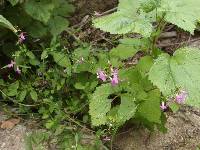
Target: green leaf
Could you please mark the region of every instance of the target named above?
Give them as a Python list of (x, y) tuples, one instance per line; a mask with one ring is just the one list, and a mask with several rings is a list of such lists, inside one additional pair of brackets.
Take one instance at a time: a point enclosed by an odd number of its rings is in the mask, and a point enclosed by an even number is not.
[(12, 5), (13, 6), (14, 6), (20, 2), (20, 0), (8, 0)]
[(47, 59), (48, 58), (48, 54), (47, 50), (44, 50), (41, 55), (41, 59), (44, 60), (42, 59)]
[(170, 109), (174, 112), (172, 113), (176, 113), (179, 109), (180, 108), (178, 104), (177, 103), (173, 103), (169, 105)]
[(108, 99), (108, 96), (113, 93), (113, 90), (110, 84), (104, 84), (99, 87), (96, 88), (96, 90), (91, 97), (89, 105), (89, 109), (90, 107), (89, 113), (91, 117), (92, 124), (93, 126), (97, 126), (101, 125), (106, 124), (107, 120), (106, 114), (110, 111), (111, 107), (111, 99)]
[(110, 52), (110, 56), (113, 57), (117, 57), (123, 60), (123, 59), (127, 59), (127, 58), (132, 57), (140, 50), (135, 48), (135, 47), (128, 45), (120, 44), (115, 48), (113, 48)]
[(151, 56), (145, 56), (143, 57), (139, 60), (139, 61), (137, 65), (137, 68), (143, 77), (145, 77), (148, 73), (153, 64), (153, 60)]
[(181, 28), (191, 33), (192, 35), (194, 32), (195, 27), (196, 29), (196, 25), (200, 18), (200, 1), (198, 0), (175, 0), (177, 1), (171, 0), (161, 0), (161, 6), (158, 10), (158, 12), (164, 13), (166, 14), (164, 19), (168, 22), (169, 22), (176, 25)]
[(124, 122), (132, 118), (135, 114), (137, 106), (136, 107), (135, 101), (135, 97), (134, 99), (133, 95), (128, 94), (124, 94), (122, 95), (121, 96), (121, 103), (118, 110), (118, 120), (119, 118), (120, 122)]
[(20, 102), (23, 102), (27, 94), (27, 90), (24, 90), (20, 92), (19, 97)]
[(48, 30), (47, 31), (48, 28), (44, 26), (41, 22), (36, 21), (34, 21), (30, 23), (32, 24), (30, 25), (28, 25), (27, 28), (27, 32), (34, 38), (38, 38), (42, 37), (46, 35)]
[(38, 96), (36, 91), (32, 90), (31, 89), (30, 95), (33, 100), (36, 101), (38, 100)]
[(112, 34), (125, 34), (131, 32), (133, 32), (141, 34), (146, 37), (149, 37), (152, 31), (152, 25), (149, 19), (150, 18), (147, 18), (145, 13), (141, 12), (140, 11), (140, 14), (138, 10), (141, 4), (141, 2), (137, 0), (120, 0), (119, 3), (117, 12), (115, 12), (109, 15), (98, 18), (93, 21), (94, 26), (97, 28), (99, 28), (104, 31), (109, 32)]
[(50, 2), (48, 1), (50, 0), (42, 0), (38, 1), (34, 0), (29, 0), (25, 2), (24, 7), (25, 10), (27, 14), (29, 14), (31, 17), (44, 23), (47, 23), (51, 16), (51, 14), (54, 8), (54, 4)]
[(138, 114), (140, 118), (141, 117), (149, 121), (149, 122), (158, 123), (160, 124), (161, 122), (161, 115), (160, 102), (160, 98), (161, 94), (160, 94), (159, 90), (154, 90), (148, 93), (148, 98), (138, 106), (137, 116)]
[(200, 106), (200, 100), (199, 102), (200, 92), (200, 51), (199, 49), (191, 48), (182, 48), (178, 50), (177, 50), (171, 58), (168, 54), (161, 54), (157, 60), (156, 60), (149, 73), (149, 78), (152, 82), (152, 83), (158, 87), (165, 97), (166, 96), (170, 96), (174, 94), (177, 89), (180, 89), (185, 90), (189, 93), (186, 103), (193, 106)]
[(63, 31), (66, 30), (69, 24), (68, 20), (66, 18), (59, 16), (52, 16), (49, 21), (48, 23), (50, 31), (53, 36), (57, 36), (59, 34)]
[(11, 30), (15, 33), (17, 33), (17, 31), (11, 23), (5, 18), (1, 15), (0, 16), (0, 26), (2, 26)]
[(8, 91), (7, 95), (10, 96), (15, 96), (19, 93), (17, 91), (19, 87), (19, 81), (17, 81), (13, 83), (8, 86)]
[(56, 51), (50, 53), (53, 57), (55, 62), (59, 65), (63, 67), (69, 67), (67, 68), (71, 67), (71, 63), (68, 57), (65, 53), (59, 52), (54, 52)]

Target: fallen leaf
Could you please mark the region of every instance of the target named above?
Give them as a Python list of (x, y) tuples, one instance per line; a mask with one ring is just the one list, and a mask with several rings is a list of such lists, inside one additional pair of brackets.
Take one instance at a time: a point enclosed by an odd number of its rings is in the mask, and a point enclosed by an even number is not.
[(20, 122), (20, 119), (14, 118), (4, 121), (2, 121), (1, 126), (2, 129), (11, 129)]

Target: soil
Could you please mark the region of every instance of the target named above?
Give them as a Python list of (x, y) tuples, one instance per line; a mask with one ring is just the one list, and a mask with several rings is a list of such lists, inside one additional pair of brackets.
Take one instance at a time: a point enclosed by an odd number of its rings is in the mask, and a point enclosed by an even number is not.
[(114, 149), (119, 150), (196, 150), (197, 148), (200, 144), (200, 111), (199, 109), (191, 108), (193, 107), (184, 106), (180, 111), (174, 114), (172, 114), (168, 115), (167, 123), (166, 126), (168, 130), (169, 131), (165, 134), (164, 134), (158, 131), (154, 132), (150, 132), (149, 130), (140, 128), (138, 129), (132, 128), (128, 130), (129, 131), (118, 135), (115, 140)]

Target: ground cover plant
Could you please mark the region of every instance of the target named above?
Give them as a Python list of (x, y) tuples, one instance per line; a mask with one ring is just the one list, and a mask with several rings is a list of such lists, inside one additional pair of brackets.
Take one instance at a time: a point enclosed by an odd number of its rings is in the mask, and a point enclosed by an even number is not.
[[(30, 138), (36, 145), (44, 140), (51, 139), (61, 149), (99, 149), (100, 147), (106, 149), (105, 142), (110, 142), (117, 131), (121, 127), (128, 121), (143, 125), (152, 131), (156, 129), (166, 133), (165, 123), (166, 123), (165, 111), (171, 111), (176, 112), (181, 105), (185, 104), (197, 107), (200, 105), (200, 53), (199, 49), (188, 47), (183, 47), (176, 50), (172, 55), (157, 47), (157, 41), (166, 25), (170, 23), (176, 25), (178, 29), (194, 34), (197, 25), (200, 19), (200, 0), (194, 0), (120, 0), (116, 11), (108, 15), (103, 16), (96, 14), (92, 22), (93, 26), (111, 34), (122, 35), (118, 45), (109, 50), (95, 47), (76, 38), (72, 46), (66, 46), (64, 40), (59, 36), (62, 31), (69, 30), (67, 17), (73, 12), (74, 8), (69, 1), (61, 0), (57, 1), (51, 0), (38, 1), (34, 0), (23, 1), (15, 0), (7, 0), (1, 4), (2, 9), (0, 17), (1, 33), (1, 56), (3, 61), (0, 63), (2, 72), (0, 80), (0, 91), (5, 102), (9, 103), (18, 108), (18, 113), (27, 114), (39, 117), (43, 125), (50, 131), (40, 135), (40, 139), (37, 134), (29, 138), (29, 145), (31, 145)], [(93, 141), (84, 145), (82, 140), (85, 134), (95, 135)], [(126, 65), (128, 60), (133, 57), (138, 57), (139, 61), (130, 66)]]

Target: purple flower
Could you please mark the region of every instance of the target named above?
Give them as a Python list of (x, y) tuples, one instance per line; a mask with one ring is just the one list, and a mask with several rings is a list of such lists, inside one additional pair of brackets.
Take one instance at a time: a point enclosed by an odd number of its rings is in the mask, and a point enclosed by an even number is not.
[(19, 38), (19, 43), (23, 43), (26, 39), (26, 37), (25, 32), (21, 32), (23, 33), (20, 33)]
[(165, 102), (162, 102), (160, 106), (160, 107), (163, 111), (167, 109), (167, 105), (165, 105)]
[(21, 71), (17, 65), (16, 72), (19, 74), (21, 74)]
[(97, 78), (98, 78), (105, 82), (107, 78), (107, 76), (104, 71), (100, 70), (97, 72)]
[(179, 104), (184, 103), (184, 102), (186, 99), (188, 95), (189, 94), (185, 91), (183, 90), (179, 92), (176, 96), (176, 102)]
[(111, 81), (112, 86), (116, 86), (119, 82), (118, 74), (118, 70), (116, 69), (114, 70), (110, 70), (112, 71), (111, 75), (112, 73), (112, 77), (111, 79), (110, 77)]
[(6, 66), (9, 68), (13, 68), (16, 63), (15, 61), (11, 60), (11, 63)]

